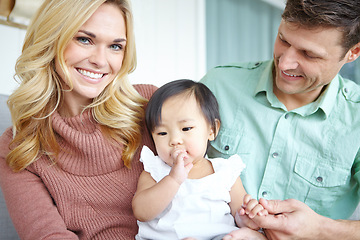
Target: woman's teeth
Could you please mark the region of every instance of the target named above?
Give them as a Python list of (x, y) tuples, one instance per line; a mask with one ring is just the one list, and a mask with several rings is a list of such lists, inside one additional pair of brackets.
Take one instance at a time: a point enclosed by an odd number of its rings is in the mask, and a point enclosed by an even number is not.
[(78, 72), (87, 77), (93, 78), (94, 79), (98, 79), (102, 78), (104, 74), (90, 72), (82, 69), (78, 69)]

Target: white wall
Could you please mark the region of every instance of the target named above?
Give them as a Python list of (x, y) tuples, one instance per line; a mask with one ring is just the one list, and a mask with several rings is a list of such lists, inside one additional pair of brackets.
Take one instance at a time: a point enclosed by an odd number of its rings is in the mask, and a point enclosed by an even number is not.
[(14, 68), (17, 59), (21, 52), (22, 45), (25, 34), (25, 31), (20, 29), (7, 26), (3, 25), (0, 25), (0, 72), (2, 73), (0, 76), (0, 94), (9, 94), (17, 87), (17, 83), (15, 81), (13, 77), (15, 73)]
[(135, 29), (138, 57), (138, 66), (136, 71), (129, 76), (133, 83), (151, 83), (160, 86), (169, 81), (181, 78), (189, 78), (194, 80), (198, 80), (205, 74), (206, 70), (205, 7), (205, 0), (132, 0), (135, 22)]
[[(135, 31), (137, 48), (138, 64), (137, 69), (130, 76), (131, 83), (149, 83), (160, 86), (169, 81), (181, 78), (187, 78), (198, 80), (204, 75), (206, 70), (205, 21), (205, 0), (132, 0), (135, 22)], [(16, 88), (17, 84), (13, 78), (15, 62), (20, 54), (25, 31), (16, 28), (0, 25), (0, 72), (2, 73), (0, 79), (0, 94), (9, 94)]]

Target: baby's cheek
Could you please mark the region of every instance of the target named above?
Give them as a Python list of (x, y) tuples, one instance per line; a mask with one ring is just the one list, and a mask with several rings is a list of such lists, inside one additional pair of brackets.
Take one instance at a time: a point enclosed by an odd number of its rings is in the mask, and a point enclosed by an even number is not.
[(158, 155), (162, 161), (163, 161), (170, 166), (174, 165), (173, 164), (173, 160), (170, 154), (158, 153)]

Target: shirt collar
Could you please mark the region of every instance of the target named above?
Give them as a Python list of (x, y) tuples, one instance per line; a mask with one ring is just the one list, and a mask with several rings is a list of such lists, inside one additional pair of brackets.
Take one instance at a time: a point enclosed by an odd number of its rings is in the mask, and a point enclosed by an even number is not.
[(336, 97), (338, 92), (340, 83), (339, 82), (339, 75), (336, 75), (335, 77), (330, 83), (325, 90), (320, 96), (314, 103), (318, 108), (322, 109), (326, 116), (328, 118), (334, 106), (336, 101)]
[[(330, 83), (325, 90), (316, 101), (292, 111), (297, 113), (303, 116), (307, 116), (312, 114), (316, 112), (321, 109), (325, 115), (326, 119), (330, 114), (332, 110), (336, 100), (336, 96), (339, 88), (339, 75), (336, 75), (334, 79)], [(277, 98), (273, 92), (273, 78), (272, 73), (274, 66), (274, 61), (269, 61), (263, 72), (255, 89), (254, 96), (255, 98), (260, 92), (265, 92), (268, 100), (272, 107), (278, 108), (282, 108), (283, 110), (287, 111), (285, 107)]]
[(262, 63), (267, 65), (261, 75), (258, 83), (255, 89), (254, 96), (261, 92), (265, 92), (268, 93), (273, 91), (272, 80), (273, 82), (272, 72), (274, 67), (274, 63), (273, 61)]

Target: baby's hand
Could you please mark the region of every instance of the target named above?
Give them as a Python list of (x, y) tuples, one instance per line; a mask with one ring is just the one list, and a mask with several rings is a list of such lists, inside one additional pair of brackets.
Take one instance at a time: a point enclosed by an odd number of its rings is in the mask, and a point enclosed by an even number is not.
[(173, 165), (169, 175), (173, 178), (180, 184), (182, 184), (187, 178), (190, 171), (193, 166), (193, 164), (188, 160), (188, 156), (185, 150), (176, 149), (170, 154), (173, 158)]
[(251, 219), (258, 215), (259, 216), (264, 216), (268, 215), (268, 211), (255, 199), (252, 198), (251, 195), (247, 194), (244, 197), (242, 208), (244, 208), (243, 209), (239, 211), (244, 211), (241, 213), (245, 213)]

